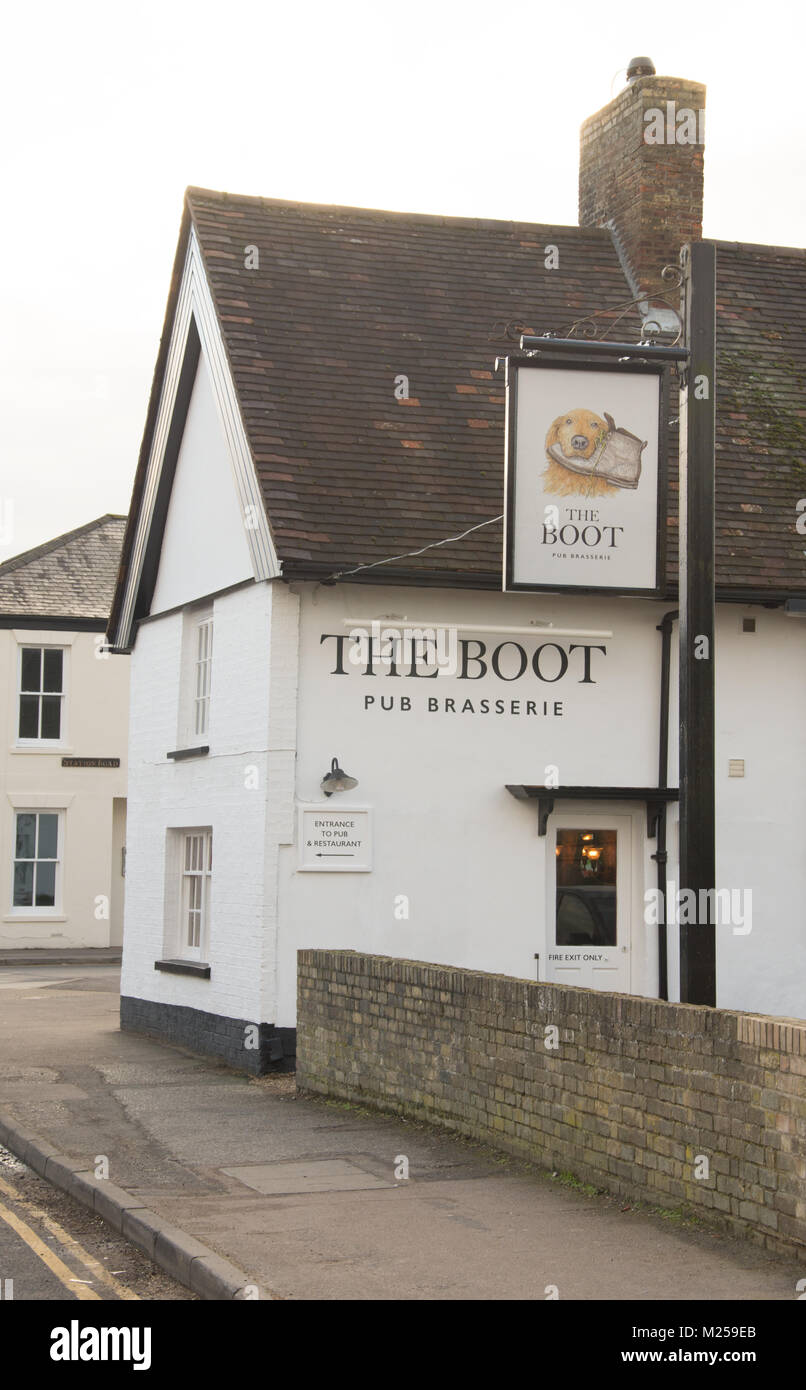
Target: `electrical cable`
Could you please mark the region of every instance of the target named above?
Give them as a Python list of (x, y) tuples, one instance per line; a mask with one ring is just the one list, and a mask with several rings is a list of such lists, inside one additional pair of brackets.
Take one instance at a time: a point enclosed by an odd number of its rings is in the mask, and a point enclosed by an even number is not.
[(420, 555), (433, 548), (464, 539), (468, 535), (481, 528), (502, 520), (503, 514), (473, 526), (456, 536), (449, 537), (439, 541), (430, 543), (420, 549), (389, 557), (378, 561), (361, 564), (352, 569), (333, 573), (324, 581), (319, 581), (325, 583), (355, 574), (363, 570), (391, 563), (395, 561)]

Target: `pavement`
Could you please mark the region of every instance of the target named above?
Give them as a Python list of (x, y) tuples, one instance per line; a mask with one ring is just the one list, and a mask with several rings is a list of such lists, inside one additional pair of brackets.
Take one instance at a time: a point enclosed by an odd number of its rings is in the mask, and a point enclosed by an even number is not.
[(334, 1101), (297, 1095), (291, 1075), (251, 1078), (172, 1046), (118, 1030), (118, 969), (111, 964), (11, 966), (0, 972), (0, 1142), (109, 1220), (131, 1241), (203, 1298), (252, 1297), (299, 1300), (689, 1300), (794, 1301), (804, 1267), (701, 1225), (569, 1185), (568, 1180), (441, 1131)]
[(0, 968), (7, 966), (58, 965), (67, 964), (75, 965), (104, 964), (120, 964), (122, 959), (122, 947), (106, 947), (104, 948), (50, 948), (0, 949)]

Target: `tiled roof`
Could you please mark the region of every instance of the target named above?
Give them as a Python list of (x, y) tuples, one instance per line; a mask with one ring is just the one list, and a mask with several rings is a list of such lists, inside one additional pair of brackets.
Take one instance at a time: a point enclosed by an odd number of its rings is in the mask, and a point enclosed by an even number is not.
[[(286, 575), (326, 576), (422, 548), (500, 515), (503, 509), (504, 389), (493, 362), (516, 347), (506, 327), (563, 334), (574, 320), (596, 310), (616, 310), (632, 298), (608, 230), (399, 214), (233, 196), (192, 188), (188, 193), (163, 341), (132, 503), (138, 504), (190, 221), (195, 226), (279, 557)], [(803, 539), (796, 533), (796, 503), (806, 489), (806, 251), (718, 242), (717, 591), (806, 593)], [(364, 578), (500, 587), (502, 527), (499, 521), (453, 543), (364, 572)], [(670, 471), (668, 581), (672, 590), (677, 581), (677, 429), (669, 428)], [(624, 321), (618, 336), (637, 342), (638, 318)], [(547, 269), (547, 250), (558, 247), (559, 268)], [(396, 399), (396, 382), (408, 378), (408, 399)]]
[(0, 564), (0, 620), (16, 617), (46, 617), (104, 621), (108, 616), (114, 591), (126, 521), (125, 517), (108, 514)]
[(725, 581), (753, 589), (806, 590), (806, 540), (796, 532), (797, 502), (806, 495), (806, 250), (717, 242), (717, 346), (716, 539), (718, 571)]
[[(342, 569), (416, 549), (499, 515), (503, 512), (504, 392), (502, 375), (494, 376), (495, 357), (517, 347), (505, 326), (514, 322), (529, 331), (561, 333), (590, 310), (621, 305), (631, 298), (608, 231), (379, 212), (224, 196), (191, 188), (187, 198), (214, 296), (277, 548), (286, 572), (300, 565)], [(499, 522), (457, 543), (376, 573), (379, 579), (394, 569), (501, 576), (502, 527)], [(244, 247), (259, 248), (259, 269), (246, 269)], [(408, 378), (409, 399), (396, 399), (395, 382), (401, 376)], [(546, 268), (549, 246), (558, 247), (559, 269)]]

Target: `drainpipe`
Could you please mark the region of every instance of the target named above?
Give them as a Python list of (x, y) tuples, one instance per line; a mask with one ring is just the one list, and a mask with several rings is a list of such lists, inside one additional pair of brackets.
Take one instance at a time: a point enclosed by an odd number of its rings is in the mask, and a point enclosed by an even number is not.
[[(661, 635), (661, 661), (658, 788), (668, 787), (669, 698), (672, 625), (679, 615), (677, 609), (666, 613), (657, 628)], [(667, 806), (664, 802), (660, 812), (657, 825), (657, 849), (652, 856), (657, 866), (657, 883), (662, 909), (659, 915), (659, 963), (658, 998), (668, 1001), (667, 918), (666, 882), (667, 848)]]

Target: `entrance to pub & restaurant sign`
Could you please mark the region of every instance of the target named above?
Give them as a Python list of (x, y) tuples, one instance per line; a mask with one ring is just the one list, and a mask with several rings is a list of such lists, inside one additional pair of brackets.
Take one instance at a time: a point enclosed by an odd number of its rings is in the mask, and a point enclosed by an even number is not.
[(504, 590), (602, 589), (635, 594), (658, 594), (664, 581), (666, 463), (665, 458), (666, 366), (654, 361), (596, 362), (541, 357), (509, 358), (507, 365), (507, 431)]
[(372, 870), (371, 811), (368, 807), (354, 807), (336, 808), (324, 805), (308, 805), (299, 807), (299, 832), (298, 867), (300, 871), (331, 872), (368, 872)]
[(539, 976), (553, 982), (619, 992), (631, 991), (631, 954), (634, 913), (633, 868), (633, 819), (626, 815), (610, 815), (599, 812), (592, 814), (576, 813), (551, 815), (546, 841), (547, 893), (544, 967)]

